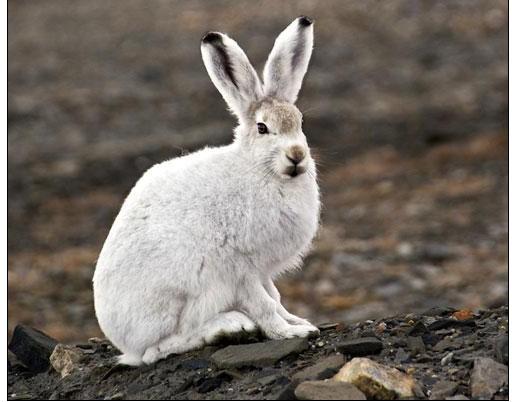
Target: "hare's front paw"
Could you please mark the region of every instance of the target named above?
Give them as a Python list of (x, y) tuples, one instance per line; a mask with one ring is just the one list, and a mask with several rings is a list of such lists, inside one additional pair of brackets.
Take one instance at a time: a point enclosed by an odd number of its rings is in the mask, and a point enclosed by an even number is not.
[(317, 328), (311, 325), (288, 325), (278, 328), (274, 328), (265, 332), (267, 336), (272, 339), (286, 339), (290, 338), (299, 337), (303, 338), (318, 335), (319, 332)]

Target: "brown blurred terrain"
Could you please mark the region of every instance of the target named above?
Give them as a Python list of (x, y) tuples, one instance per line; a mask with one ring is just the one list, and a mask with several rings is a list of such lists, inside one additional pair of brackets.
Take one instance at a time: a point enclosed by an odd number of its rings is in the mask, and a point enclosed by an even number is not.
[(315, 18), (315, 51), (298, 105), (305, 114), (305, 131), (313, 148), (317, 148), (324, 206), (323, 227), (303, 270), (279, 280), (285, 304), (294, 312), (318, 322), (339, 320), (348, 322), (425, 309), (438, 304), (476, 309), (507, 303), (507, 151), (508, 147), (507, 48), (507, 1), (256, 1), (47, 1), (12, 0), (8, 10), (9, 158), (8, 165), (9, 329), (20, 321), (34, 326), (64, 342), (100, 335), (94, 315), (91, 284), (95, 261), (117, 211), (134, 182), (152, 164), (208, 144), (228, 144), (234, 124), (200, 60), (199, 39), (208, 30), (221, 30), (234, 36), (260, 72), (277, 34), (297, 15), (306, 14)]

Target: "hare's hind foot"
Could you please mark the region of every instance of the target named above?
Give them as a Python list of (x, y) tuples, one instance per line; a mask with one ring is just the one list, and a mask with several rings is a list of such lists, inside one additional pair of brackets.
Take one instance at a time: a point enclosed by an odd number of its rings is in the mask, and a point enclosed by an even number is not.
[(197, 330), (189, 329), (191, 333), (186, 335), (176, 334), (170, 336), (162, 340), (157, 344), (147, 349), (142, 357), (142, 361), (146, 364), (151, 364), (172, 354), (180, 354), (191, 350), (200, 348), (205, 345), (214, 343), (221, 339), (234, 337), (238, 334), (255, 332), (257, 329), (255, 323), (244, 314), (237, 311), (229, 311), (231, 312), (221, 313), (206, 322)]
[(117, 363), (122, 365), (131, 366), (139, 366), (143, 364), (143, 360), (141, 356), (132, 354), (128, 354), (126, 353), (117, 357)]

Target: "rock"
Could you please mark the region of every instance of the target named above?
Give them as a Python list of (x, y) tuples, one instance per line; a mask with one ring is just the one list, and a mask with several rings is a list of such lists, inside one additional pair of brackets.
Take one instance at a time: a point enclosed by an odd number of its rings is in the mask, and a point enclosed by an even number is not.
[(210, 362), (204, 359), (190, 359), (181, 363), (181, 366), (188, 369), (195, 370), (196, 370), (208, 367), (209, 363)]
[(434, 400), (442, 400), (447, 397), (451, 396), (456, 392), (458, 387), (458, 383), (450, 381), (438, 381), (432, 388), (431, 393), (429, 399)]
[(454, 396), (448, 397), (446, 397), (446, 400), (468, 400), (470, 399), (465, 396), (461, 394), (459, 394)]
[(441, 352), (447, 350), (452, 350), (461, 348), (463, 344), (463, 340), (461, 339), (451, 339), (447, 337), (436, 343), (434, 347), (433, 348), (434, 351), (438, 351)]
[(440, 362), (442, 366), (448, 365), (448, 364), (452, 362), (454, 355), (454, 353), (452, 352), (450, 352), (444, 356), (441, 360)]
[(441, 316), (445, 316), (453, 313), (455, 310), (454, 308), (437, 306), (429, 309), (423, 312), (422, 314), (426, 316), (432, 316), (430, 317)]
[(426, 331), (427, 333), (427, 329), (426, 327), (422, 321), (417, 321), (413, 326), (407, 333), (410, 336), (416, 336), (423, 335)]
[(198, 393), (207, 393), (216, 389), (220, 387), (224, 382), (233, 380), (233, 376), (229, 373), (225, 371), (222, 371), (213, 377), (205, 378), (200, 378), (196, 384), (196, 388)]
[(382, 350), (383, 346), (381, 341), (376, 338), (372, 337), (365, 337), (361, 338), (341, 341), (336, 344), (336, 349), (341, 352), (353, 356), (364, 356), (372, 354), (378, 354)]
[(423, 396), (420, 388), (416, 382), (411, 376), (401, 372), (396, 369), (378, 363), (366, 358), (354, 358), (343, 366), (333, 379), (336, 381), (348, 382), (358, 387), (368, 398), (381, 399), (411, 398), (417, 396)]
[(498, 338), (495, 343), (495, 355), (498, 362), (508, 365), (509, 361), (509, 339), (508, 335), (503, 335)]
[(408, 361), (410, 358), (410, 354), (406, 352), (405, 351), (403, 348), (398, 348), (395, 355), (394, 361), (399, 364)]
[(32, 328), (22, 325), (17, 325), (13, 333), (13, 335), (8, 347), (24, 365), (32, 371), (37, 373), (46, 371), (50, 364), (49, 358), (58, 342), (54, 339), (48, 336), (42, 332)]
[(496, 392), (504, 385), (508, 383), (508, 367), (489, 358), (484, 357), (475, 359), (473, 368), (471, 372), (470, 381), (471, 397), (478, 399), (491, 399)]
[(308, 340), (305, 338), (295, 338), (283, 340), (275, 340), (257, 343), (240, 345), (232, 345), (222, 349), (212, 354), (210, 358), (218, 367), (225, 368), (230, 368), (248, 366), (264, 367), (273, 364), (279, 360), (293, 353), (300, 353), (308, 348)]
[(308, 380), (320, 380), (327, 379), (333, 377), (346, 362), (346, 359), (344, 355), (332, 355), (325, 358), (319, 362), (296, 373), (292, 377), (292, 381), (296, 381), (301, 382)]
[(420, 337), (411, 336), (407, 337), (407, 344), (411, 352), (411, 355), (416, 356), (414, 355), (420, 354), (425, 352), (425, 345), (422, 338)]
[(80, 350), (81, 349), (75, 347), (61, 344), (58, 344), (55, 348), (49, 359), (52, 366), (61, 376), (63, 378), (71, 374), (74, 370), (78, 368), (79, 364), (83, 357), (83, 355)]
[(306, 381), (299, 384), (295, 390), (295, 396), (300, 400), (366, 400), (365, 395), (355, 386), (350, 383), (330, 380), (324, 380), (322, 381)]
[(461, 320), (463, 321), (449, 318), (451, 319), (440, 319), (435, 321), (431, 324), (428, 326), (428, 330), (431, 331), (435, 331), (440, 329), (456, 327), (464, 327), (466, 326), (473, 327), (477, 326), (474, 319)]

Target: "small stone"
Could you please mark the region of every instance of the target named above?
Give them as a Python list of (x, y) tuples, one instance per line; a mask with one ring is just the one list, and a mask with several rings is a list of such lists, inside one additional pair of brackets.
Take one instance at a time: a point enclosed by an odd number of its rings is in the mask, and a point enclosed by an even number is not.
[(458, 387), (458, 383), (450, 381), (438, 381), (432, 388), (431, 393), (429, 399), (434, 400), (442, 400), (447, 397), (451, 396), (456, 392)]
[(410, 354), (406, 352), (405, 351), (403, 348), (398, 348), (396, 352), (394, 361), (397, 363), (401, 363), (405, 362), (410, 359)]
[(61, 376), (63, 378), (71, 374), (74, 370), (78, 368), (80, 362), (83, 356), (79, 348), (62, 344), (58, 344), (55, 348), (53, 352), (50, 357), (50, 362), (52, 366)]
[(341, 341), (336, 344), (336, 349), (341, 352), (353, 356), (364, 356), (372, 354), (378, 354), (382, 350), (383, 346), (382, 342), (376, 338), (372, 337), (365, 337), (361, 338)]
[(330, 378), (335, 375), (342, 366), (346, 363), (346, 359), (344, 355), (333, 355), (323, 359), (319, 362), (296, 373), (292, 377), (292, 381), (296, 381), (301, 382), (308, 380), (321, 380)]
[(113, 400), (121, 400), (125, 399), (125, 394), (121, 392), (117, 392), (108, 399)]
[(414, 324), (414, 326), (406, 333), (410, 336), (418, 336), (423, 334), (428, 331), (426, 327), (422, 321), (419, 321)]
[(441, 360), (441, 365), (444, 366), (450, 363), (453, 359), (454, 353), (452, 352), (450, 352), (444, 356)]
[(456, 310), (455, 309), (448, 307), (441, 307), (437, 306), (429, 309), (422, 313), (424, 314), (422, 315), (434, 317), (437, 316), (444, 316), (452, 313)]
[(213, 377), (199, 379), (196, 384), (198, 393), (207, 393), (216, 389), (220, 387), (223, 383), (227, 381), (232, 381), (233, 377), (230, 373), (225, 371), (222, 371)]
[(464, 309), (456, 311), (452, 314), (452, 318), (456, 319), (457, 320), (465, 320), (470, 319), (474, 317), (474, 313), (471, 310), (467, 309)]
[(295, 396), (300, 400), (366, 400), (365, 395), (355, 386), (346, 382), (327, 380), (321, 381), (306, 381), (299, 384), (295, 390)]
[(508, 368), (504, 365), (493, 360), (493, 359), (484, 357), (475, 359), (473, 368), (471, 374), (470, 379), (471, 397), (479, 399), (491, 399), (494, 395), (503, 385), (508, 384)]
[(495, 346), (495, 355), (498, 362), (504, 364), (508, 365), (509, 361), (509, 339), (508, 335), (504, 335), (499, 337), (496, 341)]
[(356, 386), (369, 398), (382, 399), (411, 398), (417, 396), (422, 396), (421, 389), (412, 377), (395, 369), (375, 362), (366, 358), (354, 358), (340, 369), (333, 380), (340, 381), (349, 382)]
[(24, 365), (32, 371), (37, 373), (46, 371), (50, 364), (49, 358), (58, 342), (54, 339), (48, 336), (42, 332), (27, 326), (21, 325), (16, 325), (13, 335), (8, 347)]
[(426, 349), (425, 350), (425, 345), (422, 338), (418, 336), (409, 336), (411, 337), (407, 337), (407, 343), (408, 347), (410, 350), (412, 355), (414, 356), (418, 354), (424, 353)]
[(387, 326), (385, 322), (380, 322), (376, 327), (375, 332), (378, 334), (382, 334), (387, 328)]
[(263, 367), (271, 365), (283, 358), (293, 353), (299, 353), (309, 348), (307, 338), (294, 338), (283, 340), (275, 340), (264, 342), (240, 345), (232, 345), (222, 349), (212, 354), (210, 358), (219, 368), (231, 368), (247, 366)]
[(324, 323), (317, 326), (317, 327), (320, 331), (324, 331), (332, 329), (334, 329), (340, 324), (338, 323)]

